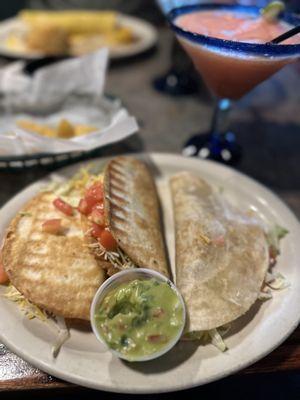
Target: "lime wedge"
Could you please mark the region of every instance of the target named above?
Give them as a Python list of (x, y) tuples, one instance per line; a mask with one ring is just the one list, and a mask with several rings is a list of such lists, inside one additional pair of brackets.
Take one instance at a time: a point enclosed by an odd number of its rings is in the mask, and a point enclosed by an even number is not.
[(264, 8), (261, 10), (261, 14), (267, 21), (271, 22), (276, 20), (281, 12), (284, 11), (285, 7), (285, 4), (281, 1), (277, 1), (277, 0), (270, 3)]

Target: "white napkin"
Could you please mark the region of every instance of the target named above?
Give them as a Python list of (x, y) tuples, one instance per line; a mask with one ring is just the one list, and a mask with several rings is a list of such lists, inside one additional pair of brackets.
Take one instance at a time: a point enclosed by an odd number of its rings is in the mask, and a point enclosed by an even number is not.
[[(40, 69), (31, 78), (23, 73), (24, 62), (17, 62), (0, 69), (0, 108), (1, 112), (0, 143), (0, 155), (14, 155), (40, 153), (50, 153), (57, 154), (72, 151), (86, 151), (121, 140), (137, 131), (138, 127), (135, 119), (123, 108), (118, 100), (109, 100), (103, 95), (108, 57), (108, 49), (103, 49), (95, 53), (78, 58), (68, 59)], [(36, 122), (55, 125), (63, 118), (68, 119), (70, 122), (94, 126), (98, 129), (89, 134), (69, 139), (54, 139), (26, 131), (16, 126), (16, 120), (21, 119), (28, 119)]]

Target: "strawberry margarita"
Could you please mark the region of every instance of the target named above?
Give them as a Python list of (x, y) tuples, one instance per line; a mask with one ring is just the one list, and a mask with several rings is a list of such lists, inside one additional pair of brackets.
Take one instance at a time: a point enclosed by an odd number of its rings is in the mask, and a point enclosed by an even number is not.
[[(282, 45), (272, 45), (264, 46), (266, 51), (252, 52), (251, 49), (259, 44), (264, 44), (292, 28), (293, 26), (284, 21), (278, 20), (270, 22), (258, 14), (228, 9), (205, 9), (200, 11), (196, 9), (180, 14), (171, 22), (184, 33), (178, 35), (179, 40), (193, 61), (195, 66), (213, 92), (221, 98), (238, 99), (287, 64), (295, 60), (294, 52), (279, 54), (271, 51), (275, 47), (299, 47), (290, 45), (300, 45), (300, 34), (284, 41)], [(192, 36), (188, 38), (185, 33)], [(270, 52), (267, 51), (270, 46)]]

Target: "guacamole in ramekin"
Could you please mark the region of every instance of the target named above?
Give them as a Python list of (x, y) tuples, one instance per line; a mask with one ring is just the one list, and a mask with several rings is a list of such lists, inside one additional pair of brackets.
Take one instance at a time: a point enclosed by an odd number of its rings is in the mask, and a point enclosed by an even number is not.
[(110, 349), (114, 350), (129, 361), (139, 360), (157, 353), (161, 352), (173, 342), (179, 339), (180, 332), (182, 332), (184, 321), (184, 306), (181, 298), (169, 282), (153, 278), (147, 279), (143, 278), (121, 283), (113, 288), (103, 297), (101, 301), (96, 307), (94, 313), (94, 321), (100, 336)]

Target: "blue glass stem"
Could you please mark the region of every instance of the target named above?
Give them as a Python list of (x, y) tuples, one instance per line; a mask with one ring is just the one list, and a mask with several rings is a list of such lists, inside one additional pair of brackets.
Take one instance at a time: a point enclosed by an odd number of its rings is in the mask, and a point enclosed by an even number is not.
[(218, 99), (215, 105), (211, 124), (211, 130), (210, 128), (211, 133), (214, 137), (217, 141), (217, 139), (222, 140), (225, 133), (226, 133), (228, 126), (228, 115), (230, 111), (232, 103), (229, 99)]

